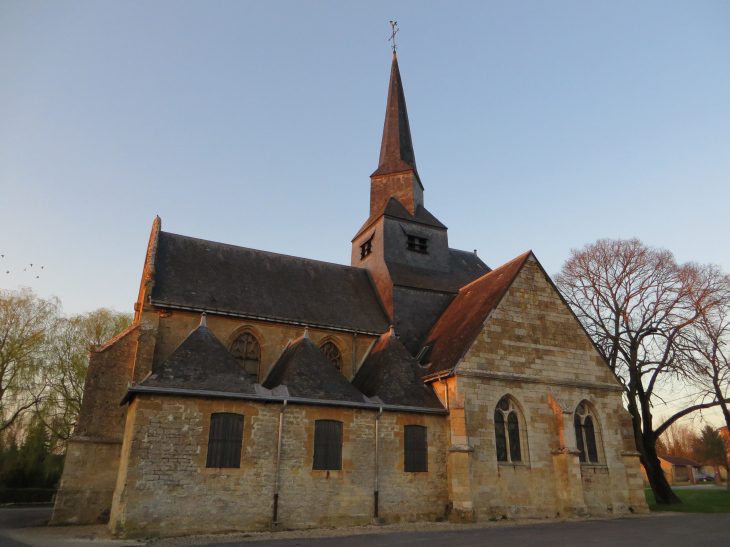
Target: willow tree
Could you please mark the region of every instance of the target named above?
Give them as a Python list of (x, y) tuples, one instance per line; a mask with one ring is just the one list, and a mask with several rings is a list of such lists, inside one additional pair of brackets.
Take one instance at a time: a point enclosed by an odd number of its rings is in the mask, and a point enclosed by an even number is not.
[(719, 289), (713, 285), (714, 276), (706, 275), (707, 268), (691, 264), (678, 264), (671, 252), (646, 246), (637, 239), (627, 240), (603, 239), (577, 250), (573, 250), (555, 280), (563, 295), (595, 342), (599, 351), (622, 384), (628, 409), (631, 415), (636, 446), (657, 502), (661, 504), (681, 503), (665, 478), (656, 451), (656, 439), (673, 423), (692, 412), (718, 404), (718, 400), (697, 401), (664, 420), (657, 428), (653, 422), (652, 408), (662, 388), (674, 381), (684, 381), (690, 374), (680, 341), (685, 333), (694, 328), (698, 318), (718, 304)]
[(52, 336), (48, 338), (45, 368), (47, 387), (44, 397), (37, 404), (38, 416), (59, 441), (65, 441), (72, 435), (76, 425), (81, 405), (91, 346), (101, 346), (128, 327), (132, 321), (132, 315), (104, 308), (100, 308), (92, 312), (60, 318), (57, 322)]
[(45, 365), (49, 339), (53, 333), (60, 309), (58, 301), (54, 299), (45, 300), (37, 296), (29, 288), (16, 291), (0, 291), (0, 432), (15, 424), (27, 411), (42, 401), (48, 386), (48, 380)]

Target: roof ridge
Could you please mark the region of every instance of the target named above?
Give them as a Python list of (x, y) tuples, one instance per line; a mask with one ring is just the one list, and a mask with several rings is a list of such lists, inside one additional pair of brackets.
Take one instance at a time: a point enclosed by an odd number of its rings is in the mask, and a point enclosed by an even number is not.
[[(459, 289), (459, 294), (463, 290), (467, 288), (485, 278), (485, 277), (498, 272), (504, 268), (505, 269), (509, 266), (520, 261), (525, 261), (532, 253), (532, 249), (521, 255), (494, 269), (464, 286)], [(516, 276), (518, 272), (514, 274)]]
[(342, 264), (292, 255), (290, 255), (246, 247), (237, 245), (202, 239), (175, 233), (161, 231), (161, 234), (169, 235), (186, 239), (196, 241), (229, 247), (237, 249), (241, 249), (278, 257), (293, 258), (310, 262), (339, 267), (347, 269), (358, 270), (358, 271), (363, 270), (363, 268)]

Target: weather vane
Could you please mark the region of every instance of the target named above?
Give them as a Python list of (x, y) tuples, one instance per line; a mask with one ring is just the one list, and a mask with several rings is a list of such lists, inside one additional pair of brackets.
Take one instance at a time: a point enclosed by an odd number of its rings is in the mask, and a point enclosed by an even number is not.
[(395, 36), (399, 30), (397, 27), (397, 21), (390, 21), (391, 26), (393, 31), (392, 35), (389, 39), (389, 41), (393, 41), (392, 47), (394, 54), (396, 51)]

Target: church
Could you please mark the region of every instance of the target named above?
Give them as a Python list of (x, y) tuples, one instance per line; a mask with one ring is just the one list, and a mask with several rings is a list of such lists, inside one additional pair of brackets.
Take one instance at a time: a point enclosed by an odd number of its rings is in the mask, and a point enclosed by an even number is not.
[(92, 347), (78, 427), (70, 441), (51, 524), (107, 523), (118, 537), (157, 537), (202, 533), (276, 530), (426, 520), (462, 523), (512, 517), (543, 518), (620, 515), (648, 512), (630, 418), (623, 407), (621, 386), (531, 250), (492, 270), (474, 253), (449, 248), (448, 229), (424, 205), (424, 185), (417, 168), (398, 61), (393, 54), (379, 164), (371, 177), (369, 216), (353, 239), (350, 267), (229, 245), (163, 231), (160, 217), (153, 222), (132, 326), (104, 345)]

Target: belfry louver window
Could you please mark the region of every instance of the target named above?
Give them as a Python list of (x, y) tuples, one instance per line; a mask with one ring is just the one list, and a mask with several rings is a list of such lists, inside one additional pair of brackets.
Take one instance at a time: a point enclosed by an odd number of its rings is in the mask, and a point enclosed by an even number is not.
[(232, 413), (215, 413), (211, 415), (206, 468), (240, 468), (242, 442), (244, 421), (244, 416)]
[(426, 238), (416, 236), (407, 234), (407, 248), (410, 250), (423, 253), (428, 253), (428, 239)]
[(361, 251), (361, 255), (360, 259), (362, 260), (368, 256), (372, 253), (372, 243), (374, 236), (374, 232), (369, 239), (363, 243), (360, 247)]

